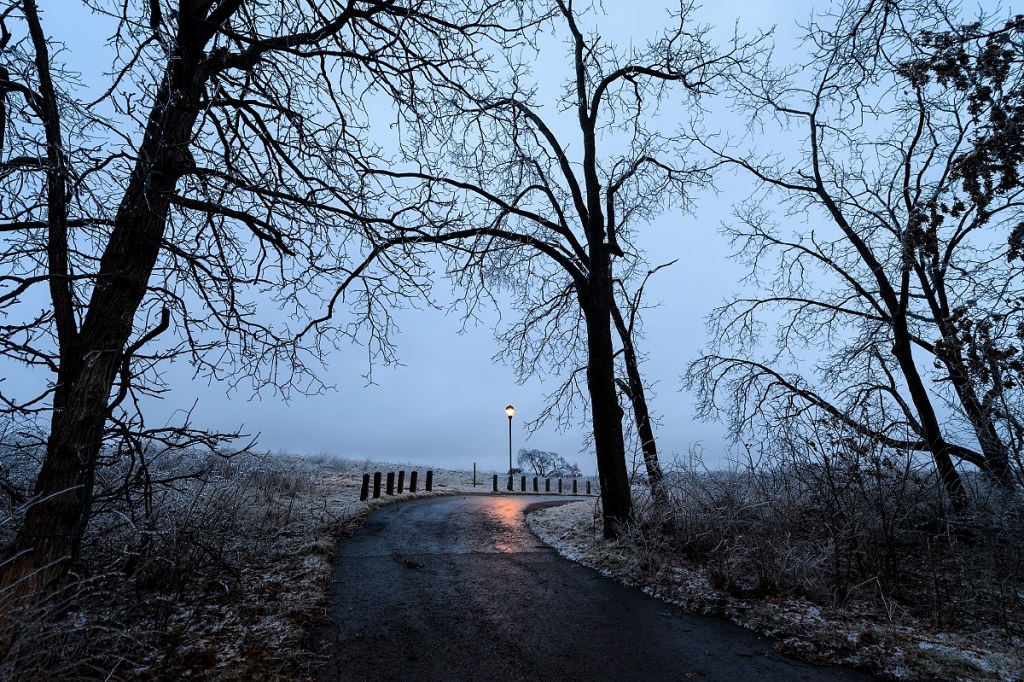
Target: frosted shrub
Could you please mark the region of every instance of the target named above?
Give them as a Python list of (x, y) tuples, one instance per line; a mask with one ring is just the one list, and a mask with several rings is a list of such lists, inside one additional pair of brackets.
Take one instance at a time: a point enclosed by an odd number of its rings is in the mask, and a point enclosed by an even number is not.
[[(260, 595), (249, 594), (258, 584), (251, 572), (266, 572), (276, 560), (271, 543), (280, 535), (289, 532), (295, 496), (309, 485), (310, 472), (293, 463), (252, 455), (225, 456), (187, 452), (165, 452), (144, 467), (123, 458), (98, 472), (97, 503), (83, 542), (82, 559), (65, 591), (19, 615), (0, 636), (10, 647), (0, 653), (0, 679), (97, 679), (174, 678), (214, 667), (219, 656), (228, 655), (210, 627), (247, 629), (237, 618), (261, 618)], [(15, 612), (18, 604), (4, 603), (5, 612)]]
[(646, 570), (663, 570), (665, 563), (682, 562), (702, 566), (710, 584), (733, 596), (751, 598), (779, 594), (802, 596), (822, 605), (849, 606), (856, 604), (893, 622), (905, 613), (943, 627), (968, 624), (1003, 628), (1018, 634), (1024, 633), (1024, 506), (1019, 495), (1001, 492), (979, 476), (967, 477), (971, 511), (954, 514), (929, 467), (908, 456), (846, 439), (822, 438), (786, 444), (727, 471), (707, 471), (699, 463), (673, 467), (666, 473), (672, 496), (669, 510), (645, 510), (629, 535), (629, 543)]

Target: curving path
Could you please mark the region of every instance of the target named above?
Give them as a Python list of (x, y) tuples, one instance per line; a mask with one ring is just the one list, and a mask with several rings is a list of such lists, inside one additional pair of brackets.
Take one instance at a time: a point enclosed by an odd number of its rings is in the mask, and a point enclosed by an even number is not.
[(524, 510), (534, 503), (567, 501), (565, 497), (467, 496), (422, 499), (385, 506), (371, 514), (356, 535), (339, 542), (328, 613), (331, 624), (314, 637), (313, 648), (327, 658), (318, 680), (716, 680), (735, 682), (759, 680), (866, 680), (872, 678), (846, 669), (815, 667), (776, 653), (770, 642), (726, 621), (694, 615), (619, 584), (560, 557), (529, 532), (524, 522)]

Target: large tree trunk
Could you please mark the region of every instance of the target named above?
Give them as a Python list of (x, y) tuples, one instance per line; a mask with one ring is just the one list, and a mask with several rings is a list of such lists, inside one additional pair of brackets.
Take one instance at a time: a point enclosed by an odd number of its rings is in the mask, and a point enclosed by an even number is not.
[(620, 339), (623, 345), (623, 358), (627, 373), (627, 395), (633, 408), (634, 417), (641, 445), (643, 457), (653, 498), (658, 506), (667, 509), (668, 495), (664, 482), (664, 477), (660, 464), (643, 382), (639, 370), (638, 361), (631, 333), (617, 305), (613, 304), (611, 310)]
[(942, 483), (955, 510), (962, 510), (966, 505), (966, 498), (961, 479), (953, 463), (949, 450), (949, 446), (944, 437), (932, 403), (913, 357), (909, 334), (901, 319), (895, 319), (893, 324), (894, 344), (892, 352), (900, 367), (905, 379), (923, 431), (923, 436), (933, 457)]
[(9, 595), (33, 599), (32, 595), (52, 589), (78, 555), (80, 542), (91, 511), (93, 479), (107, 417), (112, 388), (133, 330), (133, 323), (158, 257), (167, 220), (170, 197), (179, 178), (188, 170), (190, 136), (197, 117), (202, 86), (198, 67), (205, 41), (200, 30), (190, 42), (179, 37), (179, 53), (172, 57), (153, 106), (135, 166), (101, 260), (95, 284), (80, 332), (61, 340), (61, 356), (45, 458), (35, 486), (33, 499), (20, 529), (8, 553), (9, 560), (0, 574), (0, 587), (15, 587)]
[[(898, 291), (894, 286), (881, 262), (877, 260), (871, 248), (845, 218), (841, 209), (826, 190), (820, 174), (815, 177), (819, 197), (862, 260), (874, 275), (879, 291), (891, 318), (890, 326), (893, 336), (892, 354), (897, 361), (911, 396), (927, 446), (935, 461), (941, 482), (949, 496), (954, 509), (963, 509), (966, 505), (966, 498), (961, 479), (952, 461), (949, 444), (945, 440), (932, 401), (913, 356), (911, 338), (907, 324), (908, 316), (907, 309), (909, 272), (904, 269)], [(819, 132), (815, 119), (812, 115), (809, 120), (812, 141), (817, 139)], [(821, 169), (815, 145), (814, 154), (816, 173)]]
[(632, 501), (628, 474), (625, 462), (625, 448), (622, 424), (622, 412), (616, 392), (610, 304), (612, 291), (609, 259), (606, 251), (601, 258), (591, 258), (588, 289), (580, 292), (580, 301), (587, 327), (588, 362), (587, 369), (588, 390), (590, 397), (594, 438), (602, 498), (604, 536), (611, 539), (617, 536), (620, 525), (632, 520)]
[[(998, 433), (989, 400), (1001, 391), (1002, 381), (998, 365), (989, 355), (992, 389), (984, 400), (980, 398), (964, 355), (963, 340), (949, 310), (949, 296), (944, 274), (936, 256), (931, 255), (932, 263), (922, 257), (915, 265), (915, 270), (941, 334), (941, 342), (938, 346), (937, 357), (946, 369), (950, 381), (982, 451), (981, 469), (1006, 489), (1012, 489), (1015, 484), (1010, 466), (1010, 450)], [(985, 348), (986, 353), (991, 353), (993, 349)]]
[[(978, 441), (984, 457), (984, 471), (1006, 489), (1013, 489), (1014, 481), (1009, 462), (1009, 450), (997, 432), (990, 408), (987, 410), (979, 398), (969, 375), (955, 335), (944, 334), (948, 340), (946, 346), (952, 349), (943, 359), (952, 384)], [(996, 382), (1000, 380), (997, 374), (992, 380)]]
[(91, 508), (93, 481), (107, 411), (105, 398), (109, 393), (116, 364), (100, 358), (75, 376), (62, 365), (44, 462), (36, 482), (33, 499), (10, 551), (11, 560), (4, 568), (0, 582), (3, 587), (16, 586), (17, 595), (31, 595), (47, 591), (65, 572), (70, 562), (78, 555), (80, 543)]

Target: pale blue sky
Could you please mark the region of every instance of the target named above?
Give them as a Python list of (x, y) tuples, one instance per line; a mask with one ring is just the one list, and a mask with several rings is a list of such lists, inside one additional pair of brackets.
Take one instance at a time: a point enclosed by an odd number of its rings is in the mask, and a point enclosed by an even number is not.
[[(199, 398), (193, 422), (226, 430), (242, 425), (247, 432), (259, 432), (262, 448), (300, 453), (322, 453), (442, 465), (477, 465), (483, 469), (507, 467), (507, 421), (503, 409), (510, 402), (517, 408), (512, 446), (555, 450), (590, 473), (594, 470), (594, 457), (582, 447), (586, 429), (579, 426), (561, 434), (547, 427), (527, 440), (521, 425), (542, 410), (544, 394), (559, 386), (559, 376), (517, 385), (511, 369), (490, 361), (496, 347), (487, 324), (460, 334), (461, 320), (432, 311), (410, 310), (397, 312), (400, 366), (374, 368), (374, 385), (365, 385), (366, 355), (356, 347), (332, 354), (324, 381), (339, 386), (337, 391), (284, 404), (276, 399), (249, 400), (246, 394), (225, 395), (225, 387), (196, 385), (187, 366), (170, 368), (172, 391), (162, 403), (150, 406), (148, 423), (155, 425)], [(656, 431), (663, 456), (684, 455), (696, 443), (701, 441), (708, 464), (720, 464), (723, 454), (721, 427), (694, 422), (691, 395), (681, 391), (680, 375), (704, 343), (704, 316), (735, 288), (743, 269), (727, 259), (729, 249), (716, 230), (727, 214), (730, 200), (743, 197), (747, 187), (732, 177), (723, 177), (720, 196), (701, 196), (695, 215), (666, 214), (646, 231), (642, 243), (654, 264), (679, 258), (679, 263), (652, 281), (646, 301), (663, 305), (645, 314), (646, 337), (639, 346), (650, 357), (643, 369), (654, 390), (653, 407), (661, 422)], [(83, 15), (72, 0), (39, 0), (47, 33), (68, 45), (72, 67), (81, 70), (90, 87), (107, 66), (102, 38), (110, 32), (104, 23)], [(779, 24), (778, 45), (793, 50), (796, 21), (805, 21), (813, 3), (807, 1), (749, 3), (727, 0), (707, 4), (697, 15), (727, 34), (737, 18), (744, 29), (768, 28), (771, 21)], [(643, 3), (607, 1), (599, 29), (603, 39), (625, 45), (633, 38), (639, 43), (655, 33), (656, 22), (670, 2), (647, 0)]]

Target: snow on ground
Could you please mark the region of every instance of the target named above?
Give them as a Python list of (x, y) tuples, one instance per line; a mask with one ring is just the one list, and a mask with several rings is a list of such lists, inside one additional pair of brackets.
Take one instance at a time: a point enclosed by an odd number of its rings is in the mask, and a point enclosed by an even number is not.
[(1024, 641), (1009, 642), (998, 632), (948, 633), (930, 631), (920, 623), (888, 622), (884, 615), (821, 607), (799, 598), (776, 598), (753, 601), (737, 599), (712, 588), (702, 567), (658, 555), (657, 550), (602, 538), (599, 503), (588, 501), (541, 509), (530, 514), (527, 520), (532, 531), (569, 559), (598, 570), (602, 574), (694, 612), (725, 617), (741, 625), (776, 639), (781, 650), (818, 662), (856, 666), (895, 680), (979, 680), (1024, 681)]

